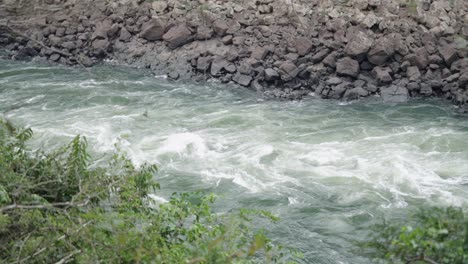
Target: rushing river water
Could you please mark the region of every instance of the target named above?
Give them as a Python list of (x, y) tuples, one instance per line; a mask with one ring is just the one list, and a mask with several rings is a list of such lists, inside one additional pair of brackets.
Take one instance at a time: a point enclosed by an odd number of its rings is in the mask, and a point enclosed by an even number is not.
[(417, 207), (435, 205), (468, 206), (468, 116), (456, 114), (450, 105), (439, 101), (416, 101), (397, 105), (383, 104), (377, 99), (348, 104), (311, 98), (298, 102), (263, 101), (258, 99), (255, 93), (246, 89), (228, 88), (216, 83), (202, 85), (170, 82), (133, 69), (106, 66), (85, 70), (6, 61), (0, 61), (0, 110), (3, 116), (19, 126), (31, 126), (36, 134), (31, 146), (51, 148), (68, 141), (77, 133), (86, 136), (96, 157), (101, 158), (114, 149), (116, 143), (138, 164), (146, 162), (159, 164), (160, 170), (156, 177), (163, 187), (162, 191), (155, 194), (160, 199), (167, 199), (172, 192), (201, 190), (221, 195), (215, 209), (222, 211), (245, 207), (269, 210), (282, 219), (278, 224), (268, 227), (274, 239), (303, 251), (306, 263), (371, 263), (355, 243), (366, 239), (371, 224), (380, 223), (384, 218), (402, 221), (406, 215)]

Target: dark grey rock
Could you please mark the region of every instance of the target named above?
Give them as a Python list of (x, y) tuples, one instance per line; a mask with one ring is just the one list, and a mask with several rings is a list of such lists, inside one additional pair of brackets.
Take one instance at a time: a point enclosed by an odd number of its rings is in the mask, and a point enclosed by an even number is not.
[(143, 25), (142, 26), (142, 30), (140, 36), (140, 37), (149, 41), (151, 41), (162, 40), (165, 33), (166, 28), (166, 24), (161, 20), (157, 18), (153, 18), (147, 22)]
[(376, 66), (372, 71), (372, 73), (374, 77), (378, 82), (380, 84), (387, 84), (391, 83), (393, 79), (392, 78), (390, 74), (391, 70), (389, 68), (385, 68), (380, 66)]
[(313, 63), (317, 63), (320, 62), (326, 58), (330, 51), (329, 49), (322, 49), (322, 50), (315, 54), (314, 55), (311, 59), (311, 60)]
[(204, 72), (207, 72), (209, 70), (211, 63), (212, 59), (209, 57), (199, 57), (197, 60), (197, 70)]
[(358, 87), (356, 88), (350, 89), (346, 91), (343, 97), (344, 99), (349, 100), (356, 100), (362, 97), (367, 97), (369, 94), (369, 92), (363, 88), (362, 87)]
[(385, 37), (381, 37), (383, 38), (378, 39), (367, 54), (367, 58), (369, 62), (375, 65), (383, 65), (394, 53), (394, 49), (390, 41)]
[(266, 69), (265, 70), (265, 76), (264, 76), (266, 81), (272, 81), (274, 80), (279, 79), (280, 76), (279, 76), (278, 72), (273, 69), (269, 68), (268, 68)]
[(193, 38), (191, 32), (186, 26), (185, 24), (182, 24), (171, 28), (168, 32), (163, 35), (163, 40), (167, 42), (170, 49), (175, 49), (186, 44), (193, 40)]
[(297, 52), (299, 56), (304, 56), (308, 54), (311, 50), (312, 46), (312, 42), (308, 39), (304, 37), (300, 37), (302, 38), (297, 38), (295, 42), (295, 47)]
[(453, 46), (449, 45), (445, 45), (447, 46), (440, 47), (439, 50), (438, 50), (445, 62), (449, 67), (452, 63), (458, 59), (457, 51), (456, 50)]
[(409, 80), (410, 81), (416, 81), (420, 79), (421, 78), (421, 74), (418, 67), (414, 66), (412, 66), (407, 68), (407, 72), (406, 73)]
[(344, 51), (346, 55), (357, 58), (361, 57), (367, 53), (372, 46), (374, 42), (372, 38), (367, 34), (361, 31), (358, 31), (350, 40), (345, 47)]
[(388, 87), (384, 87), (380, 89), (380, 93), (382, 98), (385, 102), (394, 102), (392, 103), (406, 102), (408, 99), (408, 92), (407, 88), (399, 86), (393, 85), (392, 85)]
[(359, 62), (355, 60), (348, 57), (347, 57), (340, 59), (336, 64), (336, 71), (339, 75), (344, 76), (357, 77), (359, 73)]
[(252, 78), (251, 76), (238, 73), (239, 74), (234, 75), (233, 80), (235, 82), (241, 85), (246, 87), (249, 86), (252, 80)]
[(291, 61), (287, 61), (283, 63), (282, 63), (280, 67), (279, 68), (279, 73), (283, 81), (289, 81), (293, 79), (298, 75), (299, 71), (299, 70), (296, 65), (292, 62)]
[(120, 32), (119, 40), (125, 42), (129, 41), (130, 40), (132, 36), (130, 32), (124, 27), (123, 27)]

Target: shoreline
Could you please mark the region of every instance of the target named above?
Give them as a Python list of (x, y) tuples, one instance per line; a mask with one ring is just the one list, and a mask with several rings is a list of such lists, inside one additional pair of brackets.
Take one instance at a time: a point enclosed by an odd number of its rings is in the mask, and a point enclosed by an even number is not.
[(250, 88), (266, 98), (298, 100), (312, 93), (321, 98), (348, 101), (378, 95), (385, 102), (404, 102), (411, 98), (426, 97), (444, 98), (456, 105), (465, 105), (468, 101), (468, 49), (466, 44), (468, 36), (468, 3), (461, 1), (434, 0), (428, 5), (423, 0), (408, 14), (410, 7), (398, 4), (395, 11), (392, 4), (371, 0), (354, 0), (347, 6), (328, 4), (318, 0), (305, 5), (264, 0), (246, 1), (242, 4), (207, 1), (159, 1), (151, 2), (122, 0), (110, 2), (102, 0), (88, 1), (58, 0), (51, 4), (34, 2), (24, 9), (15, 1), (0, 3), (0, 12), (7, 19), (21, 22), (0, 23), (0, 46), (7, 50), (10, 58), (20, 60), (35, 58), (64, 65), (79, 65), (89, 67), (109, 59), (114, 60), (120, 65), (149, 69), (155, 75), (167, 75), (169, 79), (201, 81), (216, 79), (222, 83)]

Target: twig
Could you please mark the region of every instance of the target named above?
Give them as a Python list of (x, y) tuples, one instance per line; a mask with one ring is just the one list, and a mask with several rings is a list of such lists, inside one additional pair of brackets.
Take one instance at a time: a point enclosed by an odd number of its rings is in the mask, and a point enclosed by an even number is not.
[(53, 203), (41, 205), (29, 205), (13, 204), (6, 206), (0, 208), (0, 212), (4, 212), (9, 210), (18, 209), (56, 209), (62, 207), (82, 207), (87, 205), (90, 201), (88, 199), (86, 202), (80, 203), (65, 202), (57, 203)]
[(54, 264), (61, 264), (66, 263), (68, 259), (69, 259), (74, 255), (78, 253), (81, 253), (81, 250), (76, 250), (72, 252), (68, 255), (63, 258)]

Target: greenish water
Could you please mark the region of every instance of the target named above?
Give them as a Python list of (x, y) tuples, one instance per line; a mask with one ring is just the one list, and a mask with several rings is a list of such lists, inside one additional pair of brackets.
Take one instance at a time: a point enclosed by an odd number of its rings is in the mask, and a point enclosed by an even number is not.
[(96, 157), (103, 158), (118, 144), (138, 165), (147, 162), (159, 164), (161, 170), (156, 176), (164, 189), (153, 197), (165, 200), (172, 192), (199, 190), (216, 193), (221, 197), (215, 208), (221, 212), (243, 207), (266, 209), (282, 218), (277, 225), (267, 227), (272, 237), (283, 244), (298, 248), (305, 253), (304, 263), (372, 263), (356, 245), (355, 241), (363, 241), (368, 237), (369, 227), (385, 218), (403, 222), (405, 216), (419, 206), (446, 205), (468, 206), (468, 116), (457, 115), (449, 104), (439, 101), (417, 101), (396, 105), (384, 104), (375, 99), (348, 104), (311, 98), (298, 102), (263, 101), (258, 99), (253, 91), (224, 87), (216, 83), (202, 85), (170, 82), (133, 69), (109, 67), (94, 68), (89, 72), (85, 70), (6, 61), (0, 61), (0, 110), (3, 116), (19, 126), (31, 126), (36, 133), (31, 146), (51, 148), (70, 140), (76, 133), (86, 136)]

